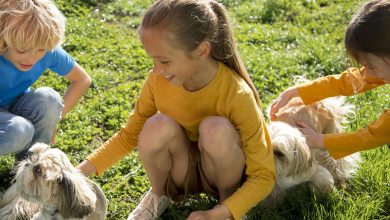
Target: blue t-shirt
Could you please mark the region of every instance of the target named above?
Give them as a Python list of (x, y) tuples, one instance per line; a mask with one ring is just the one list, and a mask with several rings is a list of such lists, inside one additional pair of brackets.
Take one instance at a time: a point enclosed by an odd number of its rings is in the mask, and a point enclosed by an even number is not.
[(10, 62), (1, 55), (0, 58), (0, 107), (6, 106), (10, 104), (19, 96), (29, 91), (30, 86), (37, 81), (39, 77), (43, 74), (46, 69), (49, 69), (62, 76), (67, 75), (73, 68), (75, 64), (75, 60), (65, 51), (60, 47), (58, 47), (51, 51), (47, 51), (43, 57), (28, 71), (22, 71), (18, 69)]

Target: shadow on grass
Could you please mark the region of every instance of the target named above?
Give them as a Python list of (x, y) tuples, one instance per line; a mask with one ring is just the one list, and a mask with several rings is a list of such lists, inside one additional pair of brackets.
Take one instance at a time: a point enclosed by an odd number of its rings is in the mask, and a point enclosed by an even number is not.
[(204, 210), (208, 210), (212, 208), (218, 203), (217, 199), (212, 196), (202, 193), (203, 194), (194, 195), (189, 197), (183, 201), (179, 203), (176, 203), (172, 202), (169, 207), (167, 211), (166, 210), (160, 218), (161, 219), (178, 220), (182, 220), (187, 218), (190, 214), (191, 212), (195, 211)]
[[(264, 208), (259, 205), (250, 210), (246, 215), (246, 220), (271, 220), (304, 219), (307, 214), (304, 210), (316, 210), (318, 203), (327, 203), (327, 196), (320, 201), (317, 200), (309, 188), (307, 184), (303, 184), (291, 189), (288, 193), (283, 205), (277, 208)], [(180, 203), (171, 203), (168, 209), (159, 219), (167, 220), (185, 220), (191, 212), (201, 210), (208, 210), (214, 207), (218, 203), (217, 199), (206, 194), (200, 194), (198, 195), (192, 196)]]
[(0, 159), (0, 192), (5, 191), (11, 184), (11, 182), (14, 176), (13, 169), (12, 171), (14, 161), (14, 157), (10, 155), (6, 155), (8, 156), (1, 156)]
[(293, 220), (298, 219), (304, 219), (304, 213), (301, 211), (309, 207), (314, 205), (316, 199), (306, 183), (295, 187), (289, 190), (283, 203), (281, 206), (274, 208), (264, 208), (259, 205), (250, 210), (247, 214), (247, 220), (256, 219), (262, 219), (266, 220), (270, 219), (275, 220), (289, 219)]

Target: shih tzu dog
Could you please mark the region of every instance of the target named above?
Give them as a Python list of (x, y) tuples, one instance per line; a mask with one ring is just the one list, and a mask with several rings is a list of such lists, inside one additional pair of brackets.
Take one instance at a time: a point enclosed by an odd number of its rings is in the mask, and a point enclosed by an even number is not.
[(277, 120), (270, 123), (268, 126), (274, 153), (277, 177), (275, 186), (272, 192), (260, 205), (264, 207), (277, 207), (282, 203), (286, 194), (289, 189), (302, 183), (308, 182), (313, 191), (319, 199), (333, 190), (335, 186), (344, 188), (348, 179), (356, 172), (360, 158), (358, 153), (343, 158), (338, 160), (333, 159), (326, 150), (314, 149), (310, 149), (307, 145), (304, 135), (300, 132), (296, 126), (296, 122), (302, 121), (312, 127), (316, 132), (325, 134), (330, 133), (339, 133), (343, 129), (342, 124), (346, 121), (354, 106), (344, 102), (344, 98), (338, 97), (324, 100), (305, 106), (300, 98), (293, 98), (287, 105), (280, 109)]
[(58, 149), (52, 148), (45, 144), (37, 143), (31, 147), (30, 151), (31, 155), (26, 159), (20, 162), (16, 168), (16, 175), (13, 183), (9, 189), (4, 193), (0, 202), (0, 220), (28, 219), (39, 220), (74, 220), (78, 219), (89, 220), (104, 220), (107, 212), (107, 201), (101, 188), (82, 174), (79, 170), (73, 167), (65, 153)]

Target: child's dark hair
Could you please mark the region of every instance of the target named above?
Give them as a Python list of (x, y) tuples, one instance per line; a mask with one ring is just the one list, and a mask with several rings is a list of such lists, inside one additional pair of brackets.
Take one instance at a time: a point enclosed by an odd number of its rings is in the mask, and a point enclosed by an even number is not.
[(346, 49), (351, 56), (359, 63), (359, 53), (370, 53), (380, 57), (390, 57), (390, 0), (373, 0), (366, 3), (353, 18), (351, 22), (350, 22), (346, 31), (345, 40)]
[(143, 18), (140, 29), (145, 28), (156, 27), (168, 32), (172, 40), (172, 44), (181, 49), (190, 52), (197, 48), (200, 43), (204, 41), (209, 41), (211, 46), (211, 57), (224, 63), (230, 68), (238, 73), (247, 83), (251, 87), (257, 103), (260, 105), (260, 100), (256, 89), (248, 74), (246, 69), (240, 57), (234, 40), (232, 31), (227, 12), (224, 6), (216, 1), (212, 0), (157, 0), (147, 11)]

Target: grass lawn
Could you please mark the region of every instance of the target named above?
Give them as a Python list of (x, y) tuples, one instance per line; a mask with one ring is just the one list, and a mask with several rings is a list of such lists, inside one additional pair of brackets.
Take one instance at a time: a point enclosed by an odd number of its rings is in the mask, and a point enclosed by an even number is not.
[[(142, 15), (153, 0), (55, 0), (67, 18), (67, 35), (63, 46), (87, 71), (93, 79), (93, 85), (77, 106), (60, 122), (55, 146), (66, 152), (75, 166), (117, 131), (126, 121), (129, 114), (132, 110), (148, 70), (152, 68), (152, 63), (143, 50), (136, 34)], [(346, 55), (343, 45), (343, 37), (345, 29), (353, 14), (363, 1), (357, 0), (223, 0), (231, 16), (240, 53), (258, 89), (264, 110), (279, 93), (293, 84), (295, 76), (302, 75), (309, 79), (339, 73), (353, 64)], [(292, 189), (284, 206), (276, 210), (263, 209), (256, 207), (249, 212), (248, 219), (390, 219), (390, 150), (384, 146), (362, 153), (363, 161), (357, 174), (350, 182), (347, 188), (331, 194), (320, 202), (313, 197), (305, 185)], [(141, 195), (150, 187), (137, 153), (133, 152), (101, 176), (90, 177), (100, 184), (110, 202), (107, 219), (115, 220), (126, 219), (130, 211), (134, 209)], [(384, 109), (389, 108), (390, 86), (383, 87), (351, 97), (347, 100), (356, 105), (356, 119), (346, 127), (351, 131), (363, 127), (375, 120)], [(184, 219), (192, 210), (207, 209), (217, 204), (215, 199), (202, 194), (191, 198), (180, 204), (172, 204), (162, 219)], [(67, 86), (66, 81), (48, 71), (33, 87), (49, 86), (63, 93)], [(2, 156), (0, 160), (0, 189), (6, 188), (12, 178), (11, 169), (13, 162), (13, 156)]]

